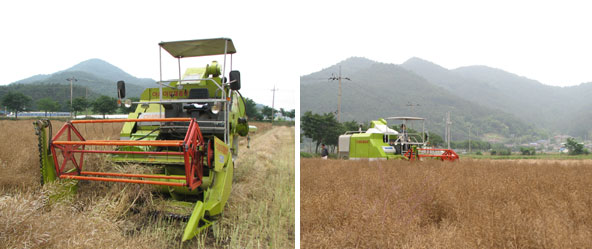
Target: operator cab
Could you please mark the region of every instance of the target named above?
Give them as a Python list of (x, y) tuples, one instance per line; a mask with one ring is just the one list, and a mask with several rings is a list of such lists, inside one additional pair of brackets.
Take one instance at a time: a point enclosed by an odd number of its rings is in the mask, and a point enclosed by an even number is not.
[[(390, 117), (386, 118), (387, 122), (394, 128), (398, 129), (399, 134), (394, 141), (392, 140), (388, 141), (389, 144), (395, 148), (397, 154), (404, 154), (413, 146), (420, 148), (425, 146), (428, 142), (429, 137), (425, 131), (425, 119), (417, 117)], [(421, 131), (418, 129), (421, 128)]]
[[(159, 88), (148, 88), (142, 94), (139, 102), (133, 104), (140, 104), (130, 118), (195, 118), (203, 135), (209, 137), (215, 136), (227, 143), (232, 142), (231, 134), (237, 133), (242, 136), (247, 135), (249, 129), (245, 115), (243, 100), (239, 92), (240, 88), (240, 72), (232, 69), (232, 55), (237, 52), (230, 38), (215, 38), (198, 40), (167, 42), (160, 42), (160, 51), (164, 50), (178, 60), (178, 78), (169, 80), (162, 80), (162, 69), (161, 73), (161, 80), (157, 82)], [(159, 139), (180, 139), (181, 134), (185, 134), (187, 127), (187, 122), (169, 122), (163, 125), (152, 122), (138, 122), (135, 126), (122, 132), (122, 139), (126, 138), (128, 130), (131, 138), (132, 134), (142, 127), (146, 130), (151, 129), (159, 131), (151, 134), (158, 134)], [(181, 75), (181, 58), (203, 56), (217, 56), (216, 59), (223, 57), (220, 63), (215, 59), (202, 68), (189, 68)], [(122, 94), (119, 90), (120, 103), (125, 94), (124, 85)]]

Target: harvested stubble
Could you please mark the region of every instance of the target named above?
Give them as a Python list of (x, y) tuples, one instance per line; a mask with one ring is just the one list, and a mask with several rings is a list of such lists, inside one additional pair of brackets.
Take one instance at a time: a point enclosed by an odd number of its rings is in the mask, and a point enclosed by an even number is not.
[(465, 160), (455, 163), (432, 161), (413, 163), (402, 161), (353, 161), (301, 159), (301, 248), (588, 248), (592, 246), (592, 161), (579, 161), (566, 164), (558, 162), (544, 162), (526, 163), (480, 160)]
[[(0, 176), (0, 248), (258, 248), (291, 248), (294, 244), (294, 129), (286, 127), (273, 128), (264, 126), (251, 138), (251, 149), (246, 149), (246, 143), (241, 141), (240, 155), (235, 172), (235, 183), (227, 206), (219, 223), (189, 242), (181, 243), (181, 237), (186, 222), (151, 214), (161, 197), (153, 192), (151, 186), (144, 185), (97, 182), (80, 182), (76, 196), (67, 194), (66, 187), (72, 182), (64, 181), (40, 186), (39, 163), (36, 137), (30, 120), (17, 121), (0, 121), (0, 168), (3, 172)], [(134, 165), (123, 167), (108, 164), (106, 158), (98, 157), (85, 163), (85, 168), (96, 170), (106, 167), (114, 171), (141, 171), (147, 168)], [(91, 139), (117, 136), (121, 127), (109, 125), (105, 127), (80, 127), (81, 132)], [(53, 122), (54, 134), (63, 123)]]

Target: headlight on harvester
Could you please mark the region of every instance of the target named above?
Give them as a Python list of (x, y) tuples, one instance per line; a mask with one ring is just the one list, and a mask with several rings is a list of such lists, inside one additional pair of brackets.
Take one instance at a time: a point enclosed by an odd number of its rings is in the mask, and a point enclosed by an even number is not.
[(211, 112), (214, 114), (218, 114), (221, 108), (221, 102), (216, 102), (211, 108)]
[(126, 108), (130, 108), (132, 106), (132, 102), (131, 99), (125, 99), (124, 104)]

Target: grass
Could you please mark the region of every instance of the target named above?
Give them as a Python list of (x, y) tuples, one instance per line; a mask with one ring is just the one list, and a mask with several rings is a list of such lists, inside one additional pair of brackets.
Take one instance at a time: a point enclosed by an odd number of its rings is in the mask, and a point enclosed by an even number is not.
[(463, 160), (454, 163), (433, 161), (411, 163), (404, 161), (352, 161), (309, 159), (301, 158), (301, 248), (588, 248), (592, 243), (592, 161), (535, 161)]
[[(218, 223), (189, 242), (181, 243), (181, 237), (186, 222), (154, 214), (162, 196), (154, 192), (151, 186), (144, 185), (97, 182), (79, 182), (77, 194), (71, 195), (65, 190), (72, 182), (60, 181), (41, 187), (39, 183), (40, 176), (36, 137), (30, 120), (9, 121), (0, 120), (0, 141), (11, 141), (0, 144), (0, 196), (0, 248), (289, 248), (294, 246), (294, 128), (255, 124), (260, 130), (251, 137), (251, 148), (247, 149), (245, 139), (241, 139), (232, 193), (222, 216)], [(118, 137), (119, 127), (110, 125), (105, 127), (86, 127), (87, 136)], [(108, 167), (104, 158), (96, 158), (86, 166), (93, 168)], [(62, 124), (53, 122), (54, 135)]]

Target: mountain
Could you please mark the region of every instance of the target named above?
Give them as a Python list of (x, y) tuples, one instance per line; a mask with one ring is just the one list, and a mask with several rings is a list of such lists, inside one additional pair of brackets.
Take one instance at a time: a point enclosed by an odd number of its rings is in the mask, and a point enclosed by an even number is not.
[(429, 130), (439, 133), (445, 129), (443, 119), (447, 111), (451, 112), (453, 127), (452, 134), (455, 139), (468, 139), (468, 127), (472, 125), (472, 133), (481, 135), (490, 134), (496, 134), (508, 137), (512, 134), (520, 134), (532, 136), (537, 135), (532, 126), (508, 113), (490, 108), (457, 96), (450, 91), (447, 86), (434, 84), (417, 74), (398, 65), (375, 62), (364, 58), (352, 57), (325, 69), (300, 78), (301, 113), (308, 111), (318, 113), (335, 112), (337, 108), (337, 101), (338, 83), (334, 81), (328, 81), (328, 77), (338, 72), (341, 65), (343, 77), (348, 77), (352, 81), (342, 80), (342, 121), (355, 120), (359, 122), (365, 122), (379, 118), (395, 116), (418, 116), (427, 118), (426, 125)]
[(31, 83), (39, 81), (42, 81), (51, 76), (49, 75), (43, 74), (39, 74), (11, 83), (14, 84), (24, 84)]
[[(323, 80), (328, 81), (328, 78), (334, 76), (338, 76), (340, 67), (341, 67), (342, 72), (347, 72), (348, 75), (352, 74), (369, 67), (377, 62), (361, 57), (351, 57), (337, 64), (321, 70), (317, 72), (312, 73), (306, 76), (309, 79), (319, 79)], [(303, 84), (305, 85), (313, 82), (307, 81), (301, 82), (301, 86)]]
[(113, 97), (117, 97), (116, 90), (116, 82), (123, 79), (126, 83), (126, 87), (127, 97), (139, 97), (142, 92), (147, 88), (156, 86), (155, 81), (151, 79), (137, 78), (125, 72), (119, 68), (105, 61), (98, 59), (89, 59), (64, 70), (52, 74), (44, 75), (37, 75), (11, 83), (10, 85), (25, 84), (33, 84), (42, 86), (67, 85), (71, 84), (66, 79), (73, 77), (78, 80), (73, 83), (73, 85), (85, 88), (90, 92), (94, 92), (100, 95), (105, 95)]
[(401, 66), (417, 74), (438, 86), (444, 87), (458, 96), (485, 106), (513, 114), (525, 122), (529, 123), (541, 128), (562, 133), (568, 133), (575, 136), (584, 136), (588, 133), (592, 133), (592, 129), (587, 128), (586, 121), (588, 116), (592, 117), (591, 105), (592, 107), (592, 84), (583, 84), (571, 87), (559, 87), (545, 85), (537, 81), (502, 70), (485, 66), (470, 66), (449, 70), (431, 62), (416, 58), (412, 58), (401, 65)]
[(125, 72), (121, 69), (107, 62), (97, 58), (84, 61), (74, 66), (61, 72), (72, 72), (76, 71), (85, 72), (96, 75), (100, 77), (111, 81), (116, 82), (120, 80), (124, 80), (128, 84), (132, 84), (141, 86), (145, 88), (151, 87), (155, 87), (155, 81), (151, 79), (147, 78), (137, 78)]

